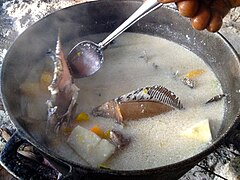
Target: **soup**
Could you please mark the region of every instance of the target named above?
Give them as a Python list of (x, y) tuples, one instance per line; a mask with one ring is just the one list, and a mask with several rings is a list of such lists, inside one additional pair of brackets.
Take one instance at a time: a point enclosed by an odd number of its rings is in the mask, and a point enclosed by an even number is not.
[[(129, 143), (123, 148), (114, 148), (107, 158), (100, 164), (91, 164), (86, 157), (82, 157), (80, 153), (82, 144), (71, 145), (71, 140), (62, 141), (55, 143), (51, 143), (51, 149), (63, 157), (84, 165), (108, 168), (118, 170), (136, 170), (153, 168), (170, 164), (186, 159), (200, 152), (211, 144), (211, 139), (215, 137), (220, 128), (224, 113), (224, 101), (222, 100), (206, 104), (207, 101), (217, 95), (223, 94), (221, 85), (209, 66), (201, 59), (191, 52), (179, 45), (161, 38), (148, 35), (133, 33), (124, 33), (104, 51), (104, 56), (105, 60), (101, 69), (95, 74), (89, 77), (80, 79), (75, 79), (74, 82), (79, 89), (76, 112), (75, 116), (79, 114), (87, 117), (86, 120), (80, 121), (77, 125), (89, 131), (94, 127), (98, 127), (101, 131), (106, 133), (113, 129), (120, 133), (124, 137), (129, 138)], [(124, 124), (116, 123), (116, 119), (92, 116), (92, 110), (96, 107), (108, 101), (130, 92), (146, 86), (153, 87), (156, 85), (160, 85), (175, 93), (183, 105), (183, 109), (177, 109), (151, 117), (142, 118), (137, 120), (124, 121)], [(40, 100), (29, 102), (25, 96), (22, 103), (27, 104), (27, 116), (37, 120), (43, 131), (47, 123), (41, 119), (46, 119), (46, 107), (45, 102), (49, 97), (49, 93), (41, 94)], [(32, 71), (41, 73), (42, 69), (46, 69), (46, 64), (44, 65), (39, 65)], [(26, 82), (31, 82), (37, 79), (34, 75), (30, 75)], [(54, 141), (57, 139), (51, 139), (46, 137), (47, 141)], [(100, 35), (94, 35), (90, 37), (93, 38)], [(35, 137), (40, 138), (37, 132)], [(74, 139), (76, 134), (71, 135)]]

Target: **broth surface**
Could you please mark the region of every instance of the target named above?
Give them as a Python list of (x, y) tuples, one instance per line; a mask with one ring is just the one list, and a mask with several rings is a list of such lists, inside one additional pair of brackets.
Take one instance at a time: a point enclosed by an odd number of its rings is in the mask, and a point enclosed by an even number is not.
[[(75, 79), (74, 83), (80, 88), (76, 113), (84, 112), (88, 114), (91, 119), (87, 122), (83, 122), (79, 124), (88, 129), (97, 124), (104, 131), (115, 129), (121, 131), (123, 135), (131, 138), (131, 143), (123, 149), (116, 152), (104, 165), (112, 169), (123, 170), (133, 170), (154, 168), (174, 163), (190, 157), (200, 152), (207, 147), (212, 142), (202, 142), (197, 139), (186, 138), (180, 135), (182, 131), (207, 118), (210, 122), (213, 138), (220, 128), (224, 113), (224, 102), (223, 100), (209, 104), (204, 104), (215, 95), (222, 94), (221, 86), (217, 78), (208, 66), (197, 56), (193, 53), (177, 44), (161, 38), (148, 35), (133, 33), (124, 33), (116, 39), (117, 40), (104, 51), (104, 56), (105, 60), (101, 69), (95, 74), (87, 78)], [(116, 120), (99, 117), (94, 117), (89, 114), (93, 108), (102, 104), (107, 101), (142, 87), (160, 85), (165, 87), (176, 94), (179, 98), (184, 106), (184, 110), (176, 110), (150, 118), (142, 119), (135, 121), (127, 121), (124, 126), (116, 124)], [(67, 144), (63, 143), (57, 145), (54, 150), (63, 157), (73, 161), (87, 165)], [(189, 72), (198, 69), (202, 69), (206, 72), (200, 76), (195, 78), (196, 82), (196, 87), (192, 89), (182, 83), (182, 77)]]

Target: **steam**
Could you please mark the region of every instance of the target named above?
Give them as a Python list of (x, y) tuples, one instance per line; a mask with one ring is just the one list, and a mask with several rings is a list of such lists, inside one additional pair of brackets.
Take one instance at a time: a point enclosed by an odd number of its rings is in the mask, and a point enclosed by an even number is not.
[(49, 14), (57, 10), (77, 4), (82, 3), (84, 0), (77, 1), (71, 0), (62, 1), (58, 0), (53, 0), (50, 2), (45, 2), (40, 0), (29, 2), (31, 3), (22, 0), (18, 0), (20, 1), (18, 3), (14, 3), (14, 1), (9, 1), (3, 4), (3, 8), (5, 8), (6, 14), (13, 19), (13, 25), (18, 34), (21, 34), (24, 30), (35, 22), (39, 20)]

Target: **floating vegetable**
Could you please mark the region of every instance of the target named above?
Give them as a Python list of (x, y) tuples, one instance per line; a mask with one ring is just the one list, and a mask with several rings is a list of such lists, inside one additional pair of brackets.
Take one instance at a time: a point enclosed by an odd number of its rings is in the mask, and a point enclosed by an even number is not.
[(100, 116), (108, 118), (115, 118), (119, 124), (126, 120), (136, 120), (141, 118), (152, 117), (156, 115), (170, 111), (174, 109), (182, 109), (183, 107), (178, 97), (174, 93), (170, 91), (166, 88), (162, 86), (154, 86), (148, 87), (141, 88), (112, 100), (105, 103), (93, 109), (92, 114), (95, 116)]
[(227, 96), (227, 94), (221, 94), (217, 95), (212, 98), (206, 102), (206, 104), (218, 101), (220, 101), (222, 98)]
[(109, 140), (107, 139), (110, 139), (110, 130), (109, 130), (105, 132), (99, 128), (100, 127), (96, 125), (94, 126), (90, 129), (90, 130), (101, 138)]
[(104, 164), (100, 164), (99, 163), (98, 168), (102, 169), (106, 169), (110, 170), (110, 166), (109, 168), (108, 166)]
[(87, 121), (89, 120), (89, 118), (88, 114), (84, 113), (86, 112), (82, 112), (80, 113), (75, 117), (74, 122), (79, 122), (77, 123)]
[(193, 70), (186, 74), (184, 77), (189, 78), (194, 78), (198, 77), (204, 73), (205, 73), (205, 70), (199, 69), (195, 69), (197, 70)]
[(97, 125), (95, 126), (90, 129), (90, 130), (101, 138), (105, 138), (105, 134), (104, 131), (102, 131)]
[(39, 80), (37, 80), (33, 82), (25, 82), (20, 85), (20, 89), (21, 93), (25, 95), (25, 96), (32, 97), (37, 97), (41, 94), (43, 94), (42, 90), (43, 91), (47, 91), (47, 88), (48, 86), (51, 82), (51, 74), (47, 72), (43, 72)]
[(110, 138), (110, 132), (112, 131), (109, 130), (105, 132), (105, 139), (109, 140)]
[(193, 139), (204, 142), (208, 142), (212, 140), (211, 129), (210, 131), (209, 121), (210, 120), (207, 119), (203, 120), (197, 123), (191, 127), (185, 130), (180, 134), (184, 137), (185, 137)]
[(70, 135), (67, 141), (70, 146), (74, 149), (79, 156), (80, 156), (91, 165), (94, 167), (99, 167), (99, 165), (105, 162), (115, 151), (116, 147), (105, 139), (102, 139), (94, 133), (80, 126), (76, 126)]
[(191, 88), (195, 88), (196, 86), (196, 81), (194, 80), (193, 79), (198, 77), (204, 73), (205, 73), (205, 70), (199, 69), (195, 69), (197, 70), (193, 70), (186, 74), (182, 80), (183, 83)]
[(55, 54), (53, 53), (51, 54), (51, 58), (54, 63), (54, 72), (52, 81), (48, 88), (51, 94), (51, 98), (47, 101), (48, 109), (48, 117), (47, 130), (49, 130), (53, 128), (56, 132), (58, 132), (60, 127), (63, 122), (67, 122), (67, 124), (70, 124), (70, 121), (73, 109), (76, 103), (76, 102), (78, 95), (78, 88), (74, 83), (73, 85), (73, 80), (64, 57), (59, 36), (57, 41)]

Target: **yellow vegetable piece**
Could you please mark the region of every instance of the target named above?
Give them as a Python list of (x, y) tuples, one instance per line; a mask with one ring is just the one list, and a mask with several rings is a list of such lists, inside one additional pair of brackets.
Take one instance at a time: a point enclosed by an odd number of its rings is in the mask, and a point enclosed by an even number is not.
[(98, 168), (103, 169), (109, 169), (110, 171), (110, 167), (108, 167), (108, 166), (104, 164), (100, 164), (99, 163)]
[(97, 126), (93, 126), (90, 130), (101, 138), (105, 138), (105, 133), (96, 125)]
[(89, 120), (89, 118), (88, 114), (84, 113), (86, 112), (82, 112), (78, 114), (74, 120), (74, 122), (78, 122), (76, 123), (87, 121)]
[(201, 69), (195, 69), (197, 70), (193, 70), (186, 74), (185, 77), (188, 78), (195, 78), (203, 74), (204, 72), (205, 74), (205, 70)]
[(108, 140), (109, 138), (110, 140), (110, 130), (109, 130), (104, 133), (105, 135), (105, 137), (104, 138)]
[(93, 132), (100, 137), (104, 139), (108, 139), (106, 140), (110, 139), (110, 130), (109, 130), (105, 132), (103, 131), (96, 125), (97, 126), (92, 127), (91, 130)]
[(45, 88), (46, 87), (50, 85), (53, 77), (52, 78), (52, 74), (49, 72), (45, 72), (47, 71), (43, 72), (40, 78), (40, 81), (41, 87)]

